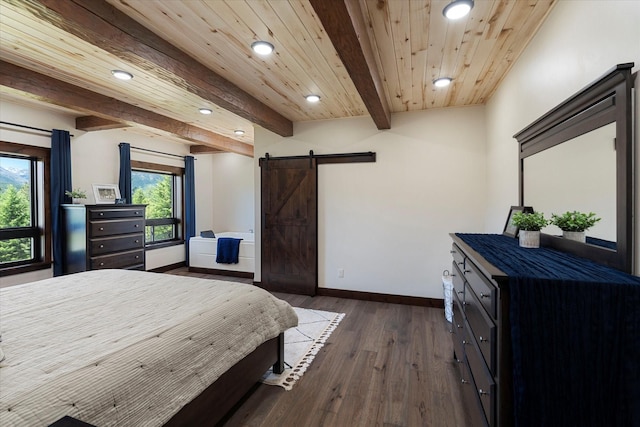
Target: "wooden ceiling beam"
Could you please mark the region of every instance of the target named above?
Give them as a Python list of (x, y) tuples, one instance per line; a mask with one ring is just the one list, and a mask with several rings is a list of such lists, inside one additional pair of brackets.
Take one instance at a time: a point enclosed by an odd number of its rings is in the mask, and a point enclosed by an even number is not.
[(384, 95), (383, 84), (377, 66), (359, 2), (358, 0), (309, 0), (343, 63), (378, 129), (391, 129), (390, 108)]
[(75, 128), (79, 130), (88, 131), (86, 132), (102, 130), (115, 129), (129, 127), (127, 124), (117, 121), (106, 119), (102, 117), (92, 116), (84, 116), (80, 117), (77, 117), (76, 120)]
[(0, 61), (0, 85), (10, 92), (67, 108), (83, 111), (112, 121), (116, 121), (129, 125), (139, 125), (189, 141), (214, 147), (226, 151), (253, 157), (253, 146), (177, 120), (131, 105), (110, 97), (93, 92), (35, 72), (4, 61)]
[(193, 154), (208, 154), (221, 153), (224, 152), (220, 150), (210, 146), (200, 145), (192, 145), (190, 148), (190, 153)]
[(285, 137), (293, 135), (293, 122), (288, 119), (166, 41), (105, 1), (83, 0), (25, 0), (20, 3), (22, 7), (49, 23), (74, 35), (93, 45), (105, 50), (123, 60), (147, 70), (158, 70), (156, 77), (178, 86), (231, 112), (279, 135)]

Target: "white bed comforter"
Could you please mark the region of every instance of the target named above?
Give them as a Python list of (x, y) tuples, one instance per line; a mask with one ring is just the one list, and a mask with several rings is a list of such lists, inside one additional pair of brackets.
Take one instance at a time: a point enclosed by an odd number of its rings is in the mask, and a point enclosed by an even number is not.
[(0, 289), (0, 331), (5, 358), (0, 364), (0, 426), (46, 426), (67, 414), (98, 426), (157, 426), (163, 424), (229, 368), (264, 342), (298, 323), (296, 314), (287, 303), (252, 285), (126, 270), (98, 270)]

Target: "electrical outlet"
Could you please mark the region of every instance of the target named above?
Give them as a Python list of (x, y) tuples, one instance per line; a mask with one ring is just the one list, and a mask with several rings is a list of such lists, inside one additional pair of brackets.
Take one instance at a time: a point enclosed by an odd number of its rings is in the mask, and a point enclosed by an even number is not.
[(344, 270), (343, 268), (339, 268), (338, 271), (338, 278), (344, 278)]

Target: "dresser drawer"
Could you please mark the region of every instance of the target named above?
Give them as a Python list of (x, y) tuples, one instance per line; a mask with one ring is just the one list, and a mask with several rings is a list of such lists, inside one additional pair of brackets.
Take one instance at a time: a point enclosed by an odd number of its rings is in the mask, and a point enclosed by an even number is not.
[(140, 264), (144, 264), (144, 249), (138, 250), (122, 252), (116, 254), (93, 257), (90, 258), (91, 269), (123, 268)]
[(462, 386), (461, 388), (467, 412), (471, 422), (470, 426), (477, 427), (489, 426), (485, 414), (484, 409), (480, 401), (477, 391), (470, 369), (469, 363), (465, 356), (463, 365), (461, 382)]
[(88, 215), (89, 220), (111, 219), (122, 218), (137, 218), (135, 217), (144, 218), (144, 209), (136, 208), (100, 208), (98, 209), (90, 209)]
[(133, 234), (115, 237), (107, 237), (94, 239), (90, 239), (90, 248), (92, 256), (115, 252), (134, 249), (140, 249), (144, 248), (144, 234), (139, 233), (137, 234)]
[(463, 251), (454, 243), (450, 252), (452, 255), (455, 264), (459, 266), (460, 266), (460, 270), (464, 268), (464, 264), (465, 258)]
[(464, 283), (464, 276), (462, 272), (462, 267), (458, 267), (458, 266), (454, 261), (452, 264), (452, 274), (451, 272), (453, 287), (454, 285), (454, 291), (458, 296), (461, 302), (465, 301), (464, 300), (464, 294), (465, 290)]
[(496, 425), (496, 420), (495, 416), (496, 412), (496, 388), (494, 380), (491, 374), (485, 365), (484, 360), (478, 348), (477, 343), (471, 336), (470, 341), (465, 347), (466, 354), (474, 384), (487, 421), (490, 426)]
[(497, 290), (493, 285), (489, 283), (485, 277), (471, 261), (467, 260), (465, 263), (464, 273), (465, 279), (469, 284), (489, 314), (495, 319), (497, 318)]
[(126, 220), (99, 221), (91, 222), (89, 226), (90, 232), (90, 237), (108, 236), (110, 235), (130, 233), (139, 233), (144, 232), (145, 223), (145, 219), (128, 219)]
[(488, 316), (483, 307), (479, 302), (474, 292), (467, 288), (465, 291), (464, 311), (472, 333), (477, 341), (480, 349), (488, 367), (495, 376), (496, 373), (496, 327), (491, 318)]
[(464, 353), (462, 341), (464, 340), (465, 333), (464, 326), (464, 320), (461, 303), (459, 299), (454, 292), (453, 299), (453, 315), (452, 332), (452, 336), (454, 347), (455, 357), (457, 362), (461, 362), (464, 358)]

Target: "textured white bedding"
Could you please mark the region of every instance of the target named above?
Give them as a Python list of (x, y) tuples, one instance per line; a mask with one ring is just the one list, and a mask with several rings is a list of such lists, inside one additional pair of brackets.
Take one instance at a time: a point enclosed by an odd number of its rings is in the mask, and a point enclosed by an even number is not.
[(264, 342), (298, 323), (295, 313), (287, 303), (252, 285), (126, 270), (98, 270), (0, 289), (0, 331), (5, 358), (0, 364), (0, 426), (46, 426), (66, 414), (99, 426), (157, 426), (163, 424), (228, 369)]

